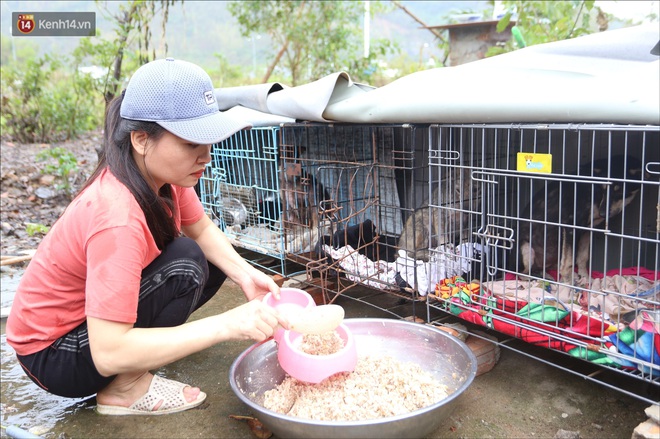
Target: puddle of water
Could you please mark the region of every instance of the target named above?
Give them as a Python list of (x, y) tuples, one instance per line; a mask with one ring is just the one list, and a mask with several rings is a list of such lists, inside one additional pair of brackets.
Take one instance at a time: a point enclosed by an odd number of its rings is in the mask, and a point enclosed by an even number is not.
[(87, 398), (65, 398), (50, 394), (37, 386), (27, 377), (17, 361), (14, 351), (7, 343), (3, 324), (0, 340), (1, 354), (1, 362), (0, 366), (2, 379), (0, 384), (2, 397), (0, 406), (0, 410), (3, 426), (15, 425), (38, 435), (43, 435), (55, 426), (58, 421), (82, 408), (86, 405), (81, 402)]
[[(28, 378), (17, 361), (14, 350), (6, 342), (5, 326), (6, 322), (3, 318), (0, 330), (0, 368), (1, 376), (0, 387), (1, 391), (0, 416), (4, 427), (12, 425), (17, 426), (37, 435), (48, 437), (47, 432), (54, 427), (58, 421), (80, 409), (85, 404), (81, 403), (87, 398), (64, 398), (53, 395), (41, 389)], [(10, 273), (3, 273), (1, 280), (1, 300), (3, 309), (11, 307), (16, 289), (22, 275), (22, 271)], [(1, 437), (8, 437), (3, 429)]]
[(11, 271), (2, 274), (0, 281), (0, 304), (2, 311), (2, 318), (6, 317), (13, 302), (15, 293), (19, 282), (24, 271), (23, 269), (18, 271)]

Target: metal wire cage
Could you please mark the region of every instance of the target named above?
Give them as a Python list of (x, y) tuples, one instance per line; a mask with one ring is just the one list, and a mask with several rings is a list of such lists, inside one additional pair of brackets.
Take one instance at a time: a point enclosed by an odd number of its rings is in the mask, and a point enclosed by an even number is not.
[(425, 198), (427, 166), (428, 128), (409, 125), (296, 124), (283, 126), (281, 133), (281, 186), (283, 202), (283, 224), (286, 242), (287, 258), (305, 265), (310, 279), (320, 278), (319, 283), (331, 299), (357, 283), (413, 298), (417, 296), (415, 267), (408, 267), (408, 281), (398, 278), (397, 273), (405, 269), (397, 269), (397, 241), (402, 232), (406, 219), (416, 202)]
[[(474, 205), (437, 198), (430, 203), (432, 216), (442, 219), (453, 217), (469, 225), (469, 247), (457, 253), (435, 243), (429, 248), (433, 259), (471, 268), (441, 279), (428, 305), (527, 342), (601, 365), (652, 384), (657, 392), (660, 382), (660, 210), (660, 153), (659, 128), (655, 126), (553, 124), (549, 125), (438, 125), (432, 127), (429, 165), (431, 190), (442, 190), (445, 184), (469, 192), (476, 188), (481, 200)], [(438, 233), (454, 234), (454, 230), (441, 227)]]
[(205, 210), (235, 246), (273, 258), (280, 263), (264, 265), (259, 264), (258, 258), (252, 258), (251, 263), (284, 275), (284, 246), (282, 222), (280, 216), (282, 208), (279, 194), (278, 165), (278, 137), (279, 127), (259, 127), (240, 131), (212, 147), (212, 159), (199, 183), (199, 195)]
[[(586, 124), (528, 124), (370, 125), (305, 123), (242, 131), (213, 149), (213, 161), (200, 182), (200, 195), (206, 209), (235, 245), (278, 258), (283, 274), (285, 260), (304, 266), (308, 282), (320, 287), (327, 303), (357, 284), (412, 302), (412, 315), (437, 324), (449, 314), (531, 344), (555, 351), (642, 382), (657, 393), (660, 380), (660, 130), (657, 126)], [(618, 383), (598, 379), (599, 372), (580, 373), (585, 377), (622, 391)], [(636, 393), (631, 395), (654, 402), (652, 398)], [(401, 317), (389, 308), (373, 305)]]

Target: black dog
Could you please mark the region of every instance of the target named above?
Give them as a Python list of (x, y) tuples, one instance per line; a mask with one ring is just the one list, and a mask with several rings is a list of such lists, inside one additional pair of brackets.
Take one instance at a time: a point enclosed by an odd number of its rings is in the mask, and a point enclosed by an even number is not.
[[(601, 159), (580, 167), (577, 176), (559, 180), (552, 180), (534, 193), (532, 202), (526, 206), (521, 216), (517, 242), (519, 255), (517, 262), (517, 272), (526, 275), (539, 275), (543, 277), (547, 270), (558, 269), (562, 280), (569, 283), (576, 264), (580, 276), (588, 276), (589, 244), (590, 233), (586, 233), (589, 228), (600, 227), (617, 215), (635, 198), (641, 187), (642, 163), (635, 158), (623, 156), (615, 156), (610, 159)], [(577, 256), (573, 255), (573, 240), (577, 243)], [(592, 177), (613, 182), (588, 181)], [(626, 180), (625, 186), (620, 180)]]

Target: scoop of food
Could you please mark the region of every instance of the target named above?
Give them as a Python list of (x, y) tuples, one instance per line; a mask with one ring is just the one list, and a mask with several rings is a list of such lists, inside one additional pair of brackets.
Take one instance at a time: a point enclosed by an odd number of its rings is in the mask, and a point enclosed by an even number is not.
[(333, 304), (321, 305), (307, 309), (300, 310), (295, 315), (291, 314), (287, 316), (290, 322), (289, 329), (304, 334), (322, 334), (333, 331), (340, 325), (344, 318), (345, 314), (344, 310), (341, 306)]

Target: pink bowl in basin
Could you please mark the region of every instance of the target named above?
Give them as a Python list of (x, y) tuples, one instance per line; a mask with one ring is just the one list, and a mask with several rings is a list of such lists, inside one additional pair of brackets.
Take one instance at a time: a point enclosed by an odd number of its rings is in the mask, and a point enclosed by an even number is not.
[(357, 347), (351, 331), (342, 323), (336, 328), (337, 332), (344, 342), (344, 347), (336, 353), (328, 355), (311, 355), (300, 350), (303, 334), (292, 331), (284, 331), (281, 338), (278, 342), (278, 360), (283, 370), (298, 380), (310, 383), (318, 383), (339, 372), (351, 372), (355, 369), (357, 362)]

